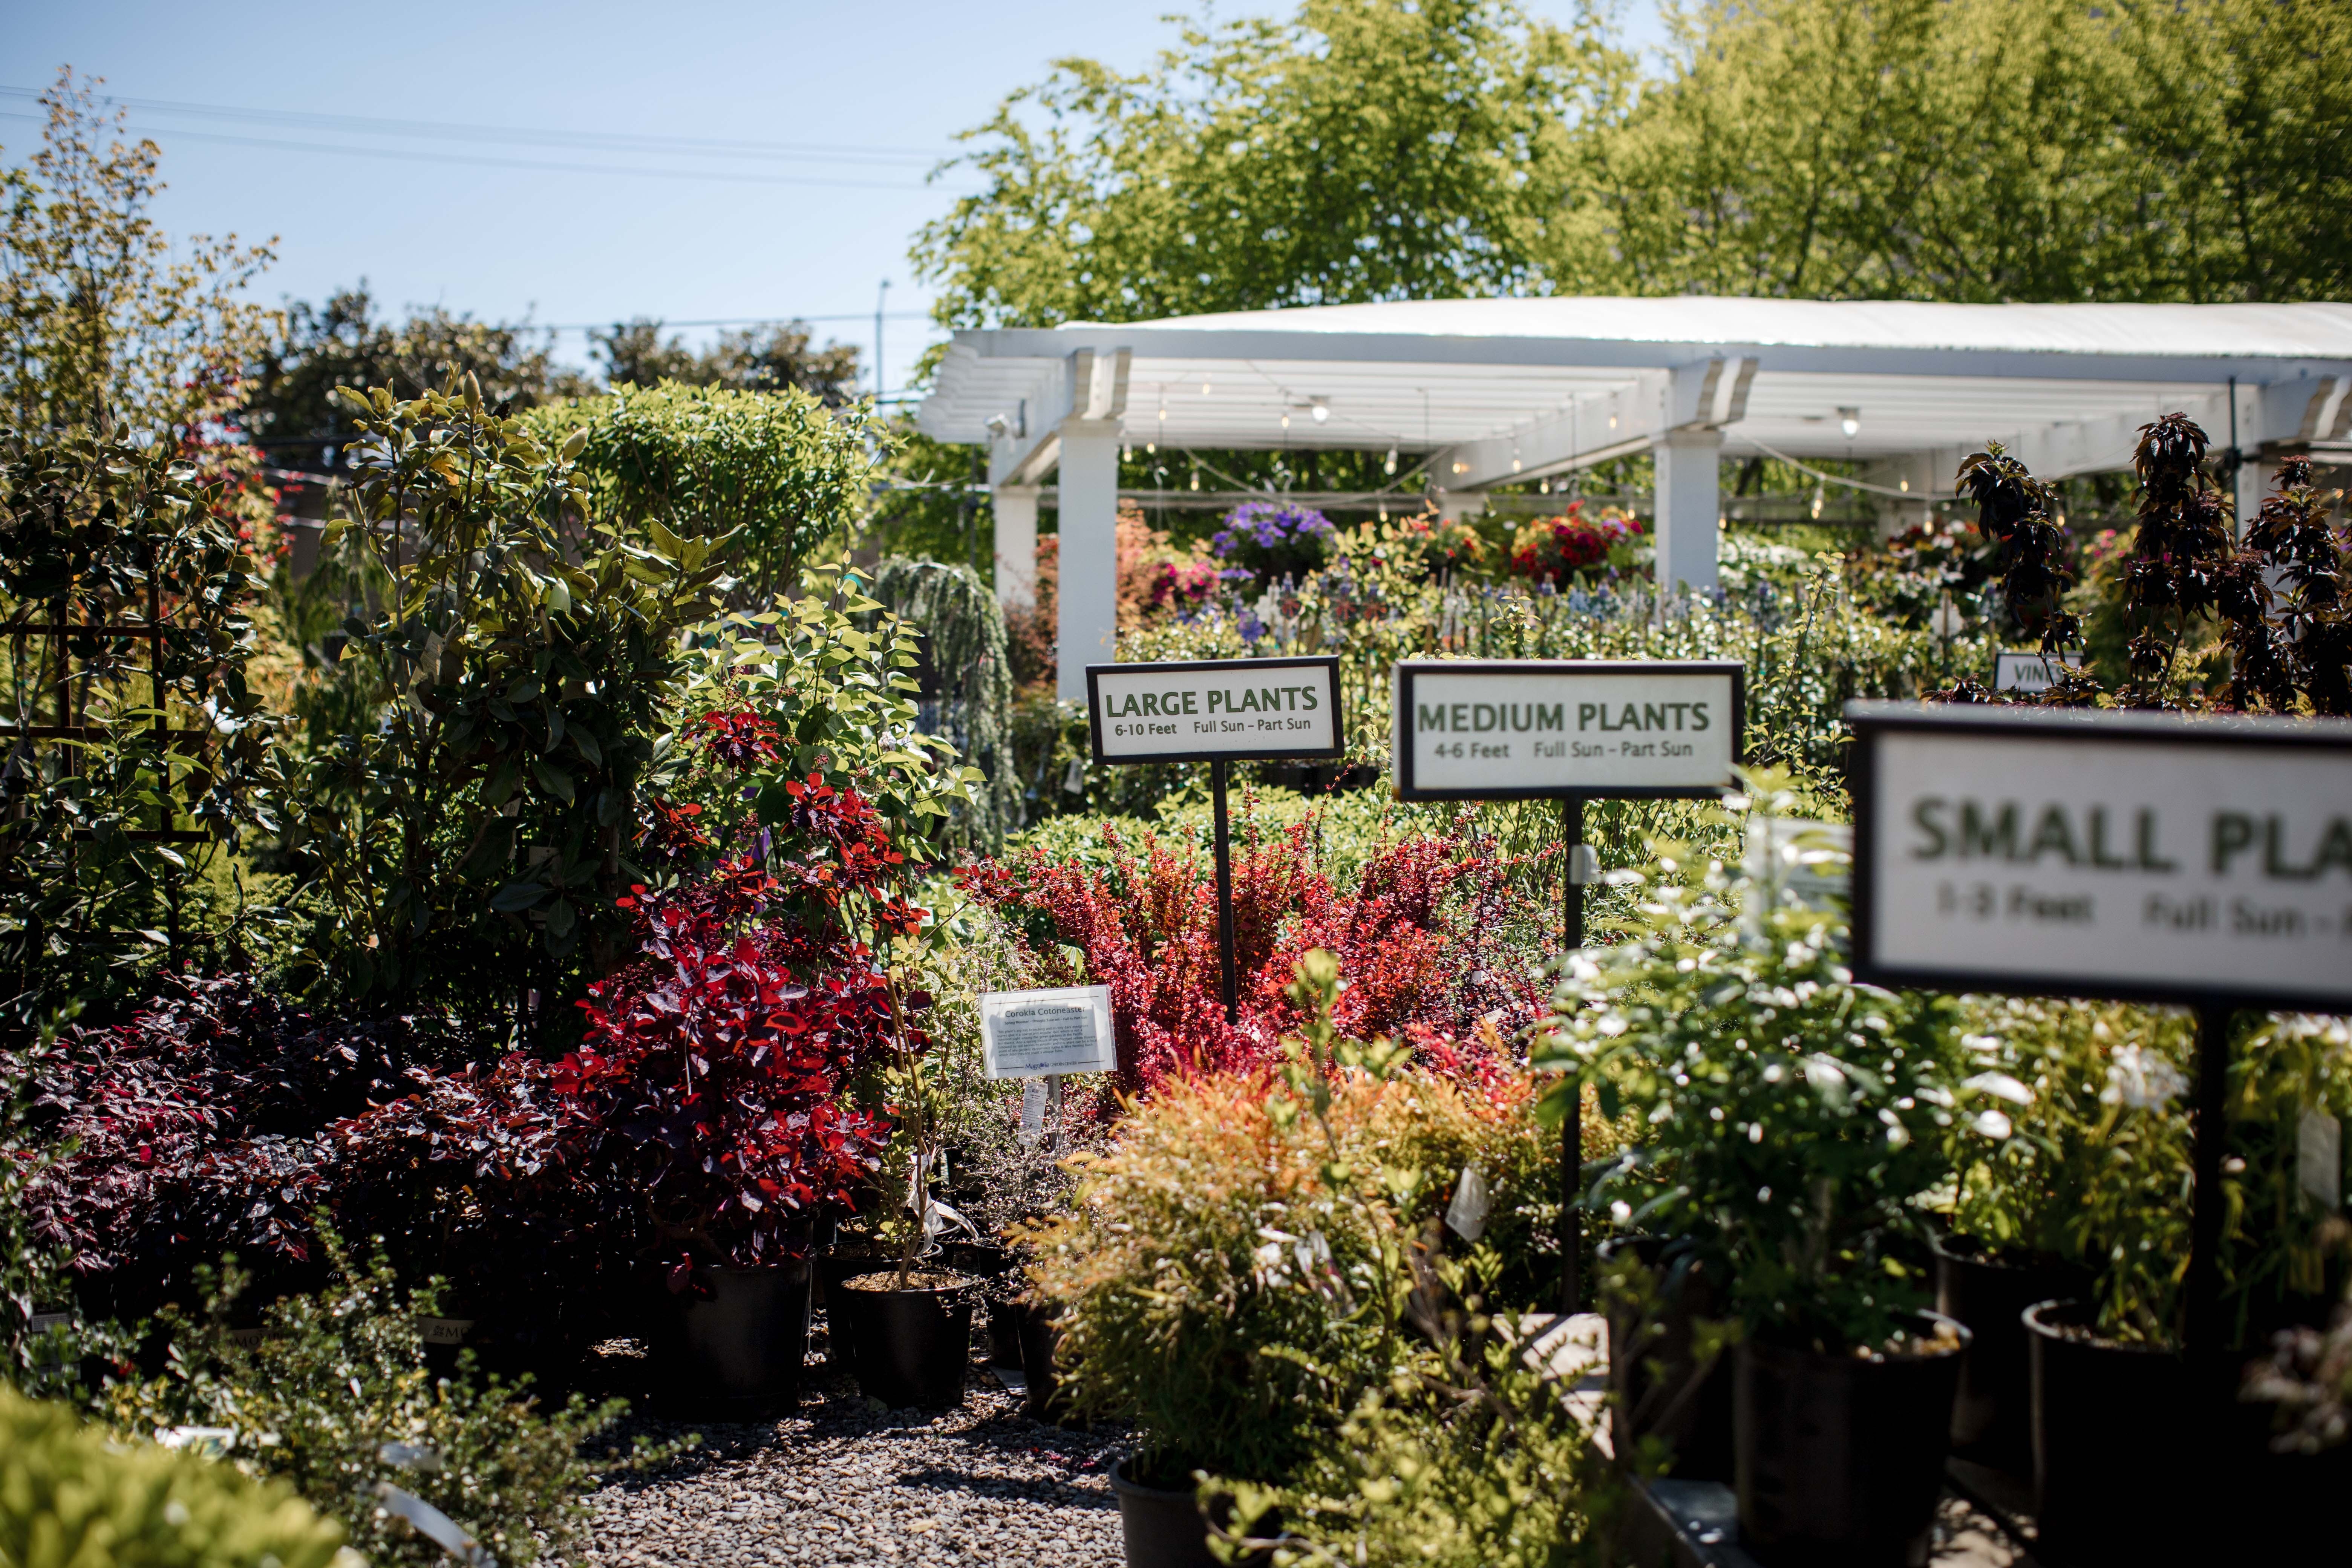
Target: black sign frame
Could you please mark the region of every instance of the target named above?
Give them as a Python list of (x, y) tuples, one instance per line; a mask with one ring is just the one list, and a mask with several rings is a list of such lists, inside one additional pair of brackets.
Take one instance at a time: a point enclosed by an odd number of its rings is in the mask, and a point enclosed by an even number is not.
[[(1400, 662), (1391, 700), (1411, 713), (1412, 681), (1423, 671), (1444, 674), (1677, 675), (1729, 675), (1731, 686), (1731, 767), (1736, 770), (1745, 763), (1745, 664), (1736, 660), (1507, 660), (1483, 659)], [(1395, 792), (1400, 799), (1411, 801), (1500, 801), (1593, 799), (1715, 799), (1738, 787), (1734, 778), (1712, 786), (1558, 787), (1444, 790), (1418, 788), (1412, 782), (1413, 757), (1408, 736), (1397, 736)]]
[[(1195, 762), (1338, 762), (1346, 756), (1343, 689), (1338, 655), (1217, 660), (1114, 662), (1086, 667), (1091, 762), (1097, 765), (1138, 765)], [(1328, 670), (1332, 705), (1333, 744), (1327, 748), (1292, 748), (1270, 751), (1215, 751), (1157, 753), (1145, 757), (1108, 756), (1103, 750), (1101, 700), (1098, 679), (1102, 674), (1155, 669), (1175, 672), (1214, 670), (1268, 670), (1311, 668)]]
[(1851, 966), (1857, 980), (1885, 988), (2054, 996), (2187, 1005), (2208, 1003), (2328, 1014), (2347, 1011), (2347, 999), (2284, 993), (2267, 983), (2241, 988), (2189, 983), (2164, 984), (2104, 980), (2095, 977), (1999, 973), (1991, 971), (1927, 971), (1880, 963), (1874, 956), (1876, 907), (1872, 877), (1864, 873), (1877, 865), (1878, 736), (1895, 732), (1997, 736), (2012, 741), (2027, 735), (2053, 735), (2053, 744), (2064, 739), (2177, 747), (2182, 744), (2234, 748), (2352, 751), (2352, 736), (2300, 729), (2305, 721), (2223, 716), (2187, 721), (2161, 714), (2127, 715), (2102, 710), (2095, 719), (2076, 710), (1860, 702), (1847, 704), (1846, 721), (1854, 733), (1848, 775), (1853, 806)]

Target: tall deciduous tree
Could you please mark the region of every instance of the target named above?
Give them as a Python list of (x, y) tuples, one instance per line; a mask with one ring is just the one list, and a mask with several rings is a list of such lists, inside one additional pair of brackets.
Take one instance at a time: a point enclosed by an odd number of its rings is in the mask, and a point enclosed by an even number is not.
[(1997, 300), (2340, 299), (2352, 279), (2352, 10), (2332, 0), (1712, 0), (1679, 17), (1680, 56), (1628, 115), (1584, 140), (1585, 176), (1543, 269), (1560, 290)]
[(415, 311), (403, 322), (382, 319), (364, 279), (353, 288), (337, 290), (320, 307), (299, 301), (289, 310), (285, 332), (257, 356), (242, 419), (252, 437), (283, 468), (333, 468), (338, 449), (357, 429), (334, 395), (338, 387), (362, 392), (380, 385), (406, 397), (440, 390), (470, 375), (492, 404), (525, 409), (555, 394), (587, 391), (583, 377), (551, 364), (550, 335), (525, 323), (483, 321), (437, 307)]
[(803, 322), (767, 323), (720, 331), (709, 348), (697, 353), (674, 334), (665, 341), (660, 321), (640, 317), (590, 334), (612, 385), (651, 387), (665, 380), (738, 391), (806, 391), (836, 407), (855, 398), (859, 353), (854, 345), (831, 342), (815, 349), (809, 327)]
[(1568, 29), (1530, 19), (1508, 0), (1307, 0), (1289, 20), (1191, 21), (1147, 69), (1129, 77), (1088, 59), (1062, 59), (1045, 82), (1006, 98), (962, 160), (987, 185), (918, 233), (913, 254), (921, 275), (940, 286), (939, 319), (952, 326), (1141, 319), (1189, 312), (1515, 291), (1544, 286), (1538, 258), (1560, 247), (1548, 230), (1561, 216), (1580, 126), (1616, 105), (1633, 68), (1590, 19)]
[(152, 141), (126, 142), (120, 115), (101, 112), (92, 79), (78, 79), (68, 68), (40, 99), (47, 117), (43, 144), (24, 165), (0, 169), (6, 232), (0, 238), (0, 395), (12, 426), (26, 437), (100, 424), (100, 411), (142, 435), (184, 435), (234, 405), (244, 368), (275, 325), (274, 313), (241, 300), (241, 289), (272, 258), (268, 247), (242, 247), (234, 237), (184, 236), (175, 242), (155, 225), (149, 209), (160, 191), (160, 151)]

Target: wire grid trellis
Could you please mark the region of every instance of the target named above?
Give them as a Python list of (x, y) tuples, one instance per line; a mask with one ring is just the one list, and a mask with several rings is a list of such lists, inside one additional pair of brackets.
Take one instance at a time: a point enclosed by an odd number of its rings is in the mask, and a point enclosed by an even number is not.
[[(10, 772), (57, 787), (79, 773), (77, 744), (145, 735), (155, 743), (158, 776), (152, 826), (124, 830), (121, 837), (133, 841), (164, 844), (209, 842), (211, 834), (173, 825), (184, 813), (174, 798), (169, 756), (174, 750), (192, 749), (200, 753), (211, 731), (205, 727), (171, 725), (163, 650), (172, 628), (164, 616), (155, 553), (152, 546), (145, 552), (146, 612), (144, 620), (76, 619), (70, 593), (31, 602), (0, 626), (18, 670), (26, 668), (26, 647), (34, 638), (45, 640), (49, 653), (32, 667), (42, 673), (26, 688), (15, 714), (0, 715), (0, 742), (5, 742)], [(142, 642), (147, 644), (149, 716), (144, 725), (91, 722), (90, 689), (102, 677), (97, 645)], [(165, 872), (166, 952), (174, 964), (183, 957), (180, 874)], [(20, 794), (10, 806), (9, 822), (21, 825), (31, 816), (31, 800)], [(64, 851), (71, 868), (74, 844), (96, 839), (96, 831), (72, 828)], [(43, 767), (40, 742), (65, 742), (48, 747), (55, 771)], [(53, 722), (37, 722), (44, 700), (53, 705)], [(47, 619), (31, 618), (45, 610)]]

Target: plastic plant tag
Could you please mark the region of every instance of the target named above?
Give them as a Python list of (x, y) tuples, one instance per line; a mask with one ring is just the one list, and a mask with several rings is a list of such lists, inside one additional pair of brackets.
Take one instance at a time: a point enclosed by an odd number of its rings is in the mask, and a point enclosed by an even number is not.
[(1590, 844), (1579, 844), (1573, 847), (1569, 873), (1571, 885), (1590, 885), (1601, 883), (1603, 879), (1595, 851)]
[(2299, 1190), (2330, 1212), (2342, 1206), (2342, 1160), (2341, 1124), (2336, 1117), (2313, 1106), (2304, 1109), (2298, 1125), (2297, 1148), (2297, 1174)]
[(1031, 1078), (1024, 1081), (1022, 1110), (1019, 1129), (1019, 1140), (1024, 1146), (1031, 1146), (1041, 1141), (1044, 1135), (1048, 1084), (1051, 1080), (1045, 1078)]
[(422, 1342), (433, 1345), (464, 1345), (473, 1324), (473, 1321), (430, 1317), (417, 1317), (415, 1322)]
[(1465, 1165), (1445, 1215), (1446, 1225), (1465, 1240), (1475, 1242), (1483, 1234), (1491, 1207), (1490, 1194), (1483, 1177), (1475, 1167)]
[(454, 1521), (428, 1502), (387, 1482), (378, 1482), (374, 1489), (385, 1510), (404, 1518), (456, 1560), (473, 1568), (495, 1568), (496, 1559)]

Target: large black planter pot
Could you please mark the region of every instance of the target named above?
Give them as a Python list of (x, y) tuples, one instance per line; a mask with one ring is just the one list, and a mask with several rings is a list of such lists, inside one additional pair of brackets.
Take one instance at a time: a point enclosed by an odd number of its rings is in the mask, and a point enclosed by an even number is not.
[[(1698, 1265), (1685, 1273), (1663, 1305), (1648, 1338), (1637, 1315), (1620, 1303), (1609, 1303), (1612, 1450), (1621, 1464), (1632, 1464), (1643, 1437), (1658, 1436), (1672, 1445), (1673, 1457), (1666, 1472), (1675, 1478), (1727, 1481), (1733, 1478), (1733, 1358), (1723, 1353), (1701, 1373), (1692, 1353), (1693, 1319), (1719, 1319), (1724, 1312), (1716, 1281)], [(1603, 1265), (1628, 1254), (1656, 1272), (1666, 1243), (1655, 1237), (1622, 1237), (1603, 1243), (1597, 1253)]]
[(896, 1266), (896, 1254), (866, 1238), (843, 1239), (832, 1249), (818, 1255), (814, 1263), (814, 1300), (825, 1309), (827, 1324), (826, 1363), (833, 1373), (855, 1373), (855, 1341), (848, 1326), (847, 1304), (841, 1295), (841, 1283), (847, 1279)]
[(1210, 1526), (1192, 1486), (1172, 1489), (1140, 1485), (1127, 1475), (1128, 1458), (1120, 1458), (1108, 1473), (1118, 1504), (1128, 1568), (1218, 1568), (1206, 1542)]
[[(1019, 1369), (1024, 1365), (1019, 1332), (1024, 1308), (992, 1292), (985, 1303), (990, 1364), (1002, 1368)], [(1010, 1249), (999, 1244), (965, 1242), (951, 1244), (945, 1249), (946, 1260), (952, 1268), (985, 1280), (998, 1280), (1014, 1272), (1020, 1262)]]
[(886, 1269), (844, 1280), (834, 1293), (833, 1331), (838, 1338), (845, 1326), (853, 1346), (853, 1367), (862, 1392), (891, 1408), (945, 1408), (962, 1405), (969, 1356), (972, 1295), (970, 1281), (960, 1276), (923, 1273), (911, 1276), (907, 1289), (894, 1289), (895, 1269)]
[(1867, 1359), (1743, 1341), (1735, 1352), (1736, 1472), (1741, 1545), (1771, 1568), (1915, 1568), (1926, 1563), (1947, 1452), (1952, 1404), (1967, 1347), (1967, 1332), (1954, 1325), (1961, 1343), (1933, 1353)]
[(2053, 1260), (2020, 1262), (2002, 1258), (1969, 1237), (1933, 1237), (1937, 1310), (1969, 1330), (1974, 1339), (1962, 1368), (1952, 1415), (1951, 1443), (1954, 1455), (2023, 1478), (2031, 1475), (2032, 1465), (2031, 1374), (2024, 1310), (2037, 1302), (2074, 1294), (2083, 1288), (2082, 1271)]
[(1030, 1304), (1018, 1306), (1018, 1335), (1025, 1392), (1024, 1412), (1032, 1420), (1059, 1424), (1068, 1421), (1073, 1412), (1068, 1398), (1061, 1393), (1055, 1360), (1060, 1338), (1055, 1307)]
[(809, 1323), (811, 1271), (807, 1259), (759, 1268), (708, 1268), (694, 1270), (694, 1289), (672, 1296), (667, 1321), (661, 1324), (652, 1347), (659, 1404), (679, 1414), (711, 1419), (749, 1420), (797, 1405)]
[(2052, 1568), (2114, 1563), (2154, 1564), (2195, 1562), (2194, 1530), (2223, 1503), (2223, 1410), (2210, 1390), (2202, 1401), (2187, 1363), (2178, 1354), (2095, 1340), (2084, 1331), (2090, 1316), (2074, 1302), (2049, 1300), (2022, 1313), (2030, 1353), (2038, 1559)]

